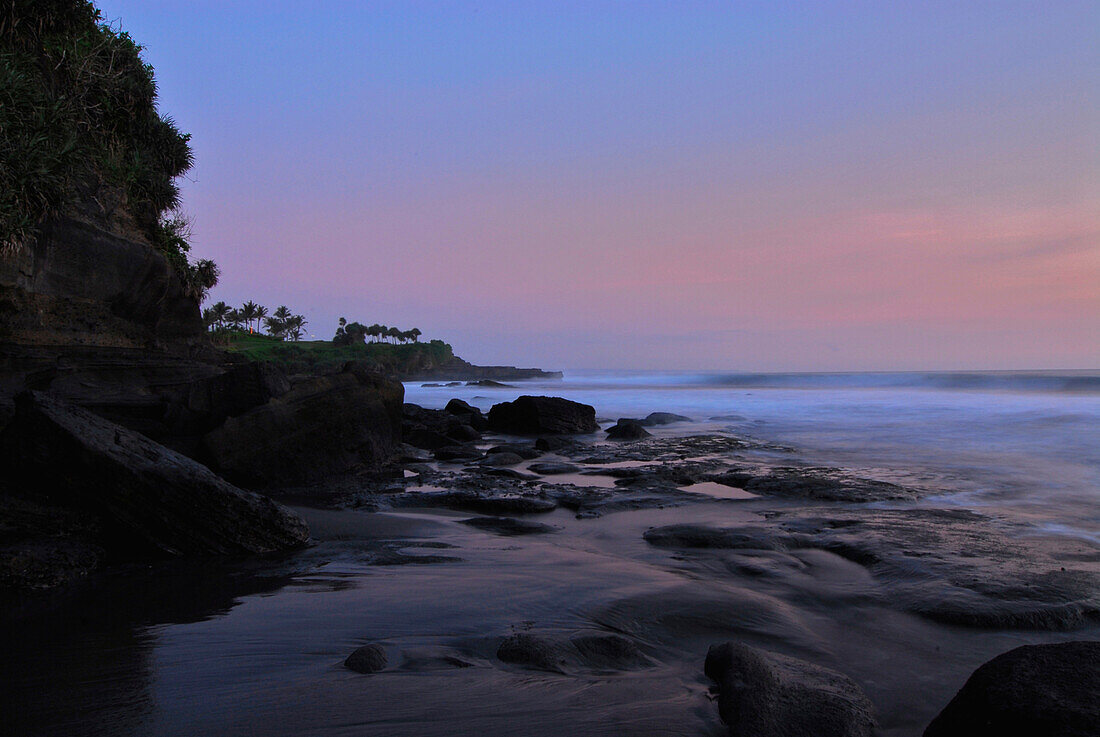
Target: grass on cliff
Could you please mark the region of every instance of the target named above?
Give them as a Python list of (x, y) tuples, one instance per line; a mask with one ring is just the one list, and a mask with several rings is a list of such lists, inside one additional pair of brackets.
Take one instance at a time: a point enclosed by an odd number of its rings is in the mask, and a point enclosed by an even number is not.
[(92, 3), (85, 0), (6, 0), (0, 4), (0, 253), (10, 254), (33, 240), (42, 221), (68, 207), (98, 203), (108, 217), (115, 208), (124, 210), (152, 244), (164, 253), (192, 292), (201, 292), (216, 275), (216, 267), (207, 262), (203, 273), (189, 263), (186, 222), (171, 213), (180, 205), (176, 178), (191, 168), (193, 158), (188, 135), (181, 133), (171, 118), (159, 113), (153, 68), (141, 58), (142, 48), (128, 34), (108, 26)]
[(439, 340), (422, 343), (396, 344), (378, 343), (338, 346), (329, 341), (306, 341), (290, 342), (260, 334), (239, 332), (229, 334), (225, 350), (252, 360), (274, 363), (288, 373), (311, 373), (335, 368), (350, 360), (366, 361), (379, 371), (396, 376), (411, 374), (417, 371), (446, 363), (454, 358), (452, 346)]

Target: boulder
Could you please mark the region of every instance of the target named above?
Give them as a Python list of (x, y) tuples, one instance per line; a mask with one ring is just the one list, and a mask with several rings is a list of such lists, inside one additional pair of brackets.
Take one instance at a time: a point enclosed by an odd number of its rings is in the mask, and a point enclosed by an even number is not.
[(515, 453), (507, 452), (488, 453), (479, 463), (482, 465), (502, 467), (500, 466), (513, 466), (521, 463), (524, 459)]
[(308, 528), (300, 518), (266, 497), (234, 487), (202, 465), (129, 430), (45, 394), (26, 392), (16, 398), (16, 415), (0, 437), (0, 454), (7, 470), (4, 484), (8, 493), (38, 505), (76, 511), (95, 528), (92, 541), (115, 556), (182, 555), (261, 553), (301, 546), (308, 540)]
[(369, 644), (359, 648), (349, 655), (344, 662), (345, 667), (360, 673), (367, 674), (379, 672), (387, 666), (388, 660), (384, 649), (379, 644)]
[(640, 422), (645, 426), (656, 426), (681, 422), (692, 422), (691, 418), (681, 415), (665, 412), (652, 412)]
[(643, 426), (639, 420), (629, 419), (620, 419), (617, 424), (606, 430), (608, 439), (615, 440), (636, 440), (652, 436)]
[(477, 408), (460, 399), (452, 398), (445, 407), (445, 412), (455, 416), (474, 429), (480, 432), (488, 429), (488, 421), (484, 414)]
[(859, 687), (844, 675), (801, 660), (757, 649), (741, 643), (732, 642), (710, 647), (706, 658), (705, 673), (719, 685), (718, 705), (721, 717), (728, 726), (731, 737), (870, 737), (876, 728), (871, 703)]
[(561, 398), (524, 395), (511, 402), (500, 403), (491, 408), (488, 419), (490, 429), (498, 432), (522, 435), (553, 435), (595, 432), (598, 428), (593, 407)]
[(496, 654), (499, 660), (531, 669), (552, 672), (563, 673), (570, 660), (571, 653), (559, 642), (527, 633), (519, 633), (507, 637), (499, 646)]
[(514, 444), (501, 444), (488, 449), (487, 454), (502, 453), (502, 452), (513, 453), (526, 460), (535, 459), (543, 453), (530, 445)]
[(254, 487), (307, 483), (358, 468), (375, 466), (397, 453), (400, 446), (403, 388), (401, 384), (370, 372), (360, 365), (349, 363), (341, 373), (307, 379), (282, 396), (227, 421), (204, 437), (204, 449), (214, 468), (232, 481)]
[(483, 458), (483, 453), (475, 447), (471, 445), (449, 445), (437, 449), (433, 452), (433, 456), (436, 460), (454, 462), (461, 462), (477, 460)]
[(924, 737), (969, 737), (982, 735), (1043, 737), (1092, 737), (1100, 734), (1100, 641), (1078, 641), (1055, 644), (1023, 646), (999, 655), (976, 670), (953, 699), (925, 730)]
[(535, 440), (534, 445), (535, 449), (544, 452), (555, 452), (572, 446), (575, 443), (571, 439), (562, 437), (551, 436), (549, 437), (540, 437)]
[(479, 409), (460, 399), (456, 398), (452, 398), (445, 407), (445, 411), (455, 415), (482, 414)]

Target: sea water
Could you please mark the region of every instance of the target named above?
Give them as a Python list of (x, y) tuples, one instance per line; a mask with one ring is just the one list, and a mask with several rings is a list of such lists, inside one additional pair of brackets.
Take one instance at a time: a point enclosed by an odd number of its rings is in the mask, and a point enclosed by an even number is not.
[(511, 386), (422, 386), (423, 382), (406, 382), (406, 401), (430, 408), (442, 408), (451, 397), (458, 397), (486, 411), (494, 404), (525, 394), (560, 396), (594, 406), (600, 420), (644, 416), (654, 411), (679, 413), (694, 420), (662, 431), (679, 434), (719, 431), (791, 447), (802, 462), (872, 470), (933, 486), (932, 502), (978, 507), (996, 506), (1001, 512), (1028, 520), (1037, 531), (1076, 536), (1100, 543), (1100, 371), (829, 373), (790, 373), (569, 371), (562, 380), (510, 382)]

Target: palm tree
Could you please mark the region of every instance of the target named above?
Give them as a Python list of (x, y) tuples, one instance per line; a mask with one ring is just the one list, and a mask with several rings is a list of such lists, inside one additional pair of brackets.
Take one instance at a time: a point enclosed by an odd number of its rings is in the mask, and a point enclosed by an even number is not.
[(202, 312), (202, 319), (205, 327), (208, 331), (212, 331), (217, 322), (217, 315), (212, 307), (207, 307)]
[(401, 336), (401, 331), (394, 327), (390, 327), (387, 331), (387, 335), (394, 340), (395, 344), (397, 339)]
[(240, 311), (234, 308), (228, 311), (226, 318), (229, 328), (233, 330), (240, 330), (243, 322), (243, 317)]
[(223, 327), (231, 309), (224, 301), (219, 301), (210, 308), (212, 310), (212, 314), (218, 327)]
[(279, 338), (284, 338), (288, 327), (288, 321), (292, 316), (291, 311), (285, 305), (281, 305), (273, 312), (271, 317), (265, 320), (265, 325), (272, 336)]
[(413, 342), (417, 342), (422, 333), (419, 329), (414, 327), (414, 328), (410, 330), (408, 334)]
[(243, 321), (244, 321), (250, 332), (252, 332), (252, 324), (256, 317), (256, 310), (258, 306), (254, 301), (247, 301), (240, 309), (240, 314)]
[(268, 315), (268, 309), (261, 305), (257, 305), (255, 309), (255, 313), (254, 317), (257, 325), (256, 331), (259, 332), (260, 326)]
[(307, 323), (303, 315), (292, 315), (286, 319), (285, 324), (286, 325), (287, 337), (291, 340), (296, 342), (300, 340), (302, 333), (302, 329)]

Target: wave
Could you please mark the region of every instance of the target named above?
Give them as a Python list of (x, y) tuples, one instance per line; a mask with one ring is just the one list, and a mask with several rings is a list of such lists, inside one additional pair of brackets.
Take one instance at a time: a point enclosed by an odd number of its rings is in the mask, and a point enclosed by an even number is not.
[(625, 387), (674, 388), (698, 387), (803, 389), (918, 389), (999, 392), (1023, 392), (1073, 394), (1100, 394), (1100, 371), (1041, 371), (1019, 372), (1006, 371), (930, 372), (851, 372), (785, 373), (730, 372), (718, 373), (627, 372), (574, 372), (566, 378), (571, 383), (590, 384), (594, 387), (613, 385)]
[(709, 374), (698, 377), (700, 384), (714, 386), (752, 388), (922, 388), (943, 390), (1033, 392), (1087, 394), (1100, 393), (1100, 372), (879, 372), (857, 373), (788, 373), (784, 374), (750, 373)]

